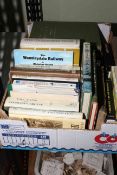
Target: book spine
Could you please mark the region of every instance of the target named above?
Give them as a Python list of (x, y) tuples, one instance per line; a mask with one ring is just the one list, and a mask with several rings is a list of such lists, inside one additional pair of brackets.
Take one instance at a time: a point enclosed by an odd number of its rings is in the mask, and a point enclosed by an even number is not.
[(54, 71), (49, 72), (51, 71), (44, 70), (46, 71), (41, 71), (39, 70), (38, 72), (34, 70), (33, 72), (31, 71), (24, 71), (24, 68), (22, 71), (22, 68), (19, 72), (19, 70), (15, 71), (11, 71), (10, 74), (13, 75), (23, 75), (36, 76), (49, 77), (53, 77), (68, 78), (79, 78), (80, 76), (80, 71), (76, 71), (74, 74), (73, 71), (67, 72), (68, 71), (64, 72), (60, 71), (62, 72), (57, 72), (53, 70)]
[(96, 119), (98, 108), (98, 103), (97, 102), (93, 102), (91, 105), (91, 107), (89, 117), (89, 122), (88, 126), (89, 124), (88, 129), (89, 129), (93, 130), (95, 125)]
[(54, 94), (65, 95), (74, 96), (78, 96), (78, 91), (80, 90), (76, 89), (72, 90), (73, 89), (69, 90), (71, 89), (62, 89), (61, 91), (61, 88), (40, 88), (36, 87), (38, 88), (33, 88), (32, 86), (32, 89), (29, 85), (29, 87), (25, 87), (14, 85), (12, 85), (12, 87), (13, 91), (24, 92), (29, 92), (43, 94)]
[(83, 118), (83, 114), (80, 112), (63, 111), (59, 111), (55, 110), (57, 111), (45, 110), (34, 110), (30, 109), (18, 108), (14, 108), (16, 107), (12, 108), (12, 107), (10, 108), (9, 109), (9, 114), (16, 115), (14, 114), (18, 115), (17, 114), (23, 115), (27, 115), (42, 116), (46, 116), (51, 117), (49, 116), (54, 117), (59, 117), (64, 118), (62, 117), (67, 118), (76, 118), (81, 119)]
[(38, 76), (24, 75), (12, 75), (11, 79), (12, 77), (12, 80), (16, 79), (17, 80), (32, 80), (47, 81), (51, 81), (62, 82), (66, 82), (77, 83), (79, 80), (78, 76), (77, 78), (72, 78), (58, 77), (48, 77)]
[(23, 98), (24, 100), (24, 96), (27, 100), (27, 98), (31, 100), (32, 99), (38, 100), (41, 101), (48, 101), (53, 102), (53, 100), (56, 104), (56, 102), (64, 104), (75, 103), (77, 103), (79, 98), (78, 96), (67, 95), (51, 94), (42, 94), (31, 92), (30, 93), (28, 92), (10, 91), (10, 96), (16, 98)]
[(20, 47), (21, 48), (27, 48), (25, 47), (30, 48), (37, 48), (41, 47), (42, 49), (42, 45), (44, 47), (50, 47), (47, 49), (58, 47), (60, 48), (65, 47), (69, 47), (76, 48), (74, 47), (80, 48), (80, 40), (76, 39), (78, 40), (74, 39), (46, 39), (30, 38), (23, 38), (22, 40), (21, 38)]
[(106, 80), (107, 94), (107, 98), (106, 103), (107, 101), (107, 106), (108, 114), (113, 116), (114, 118), (115, 114), (115, 109), (114, 104), (113, 93), (111, 93), (113, 88), (112, 85), (112, 84), (111, 80)]
[(88, 119), (90, 109), (91, 101), (92, 96), (91, 93), (84, 93), (83, 96), (82, 109), (81, 111), (85, 114), (86, 119)]
[(43, 102), (36, 99), (16, 98), (14, 98), (8, 97), (5, 102), (4, 106), (7, 110), (10, 107), (28, 108), (28, 109), (32, 108), (30, 109), (36, 109), (51, 110), (57, 110), (70, 111), (74, 111), (78, 112), (79, 110), (79, 104), (78, 102), (76, 103), (62, 104), (58, 102), (59, 103), (55, 102), (57, 103), (46, 101), (44, 102), (43, 100)]
[(85, 80), (91, 80), (91, 47), (90, 43), (84, 42), (83, 45), (83, 51), (82, 66), (82, 79)]
[(60, 88), (65, 88), (76, 89), (79, 85), (79, 83), (64, 83), (60, 82), (62, 83), (52, 82), (39, 81), (35, 81), (21, 80), (14, 80), (12, 84), (13, 85), (21, 85), (25, 87), (26, 86), (27, 87), (28, 86), (33, 87), (37, 86), (35, 87), (43, 87), (41, 88), (46, 87), (48, 88), (49, 86), (51, 88), (52, 87), (57, 88), (62, 87)]

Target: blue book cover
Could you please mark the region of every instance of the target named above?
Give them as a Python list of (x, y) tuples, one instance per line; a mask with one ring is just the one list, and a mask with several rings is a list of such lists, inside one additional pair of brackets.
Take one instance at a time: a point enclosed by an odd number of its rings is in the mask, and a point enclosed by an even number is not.
[(82, 90), (83, 92), (87, 92), (91, 93), (92, 91), (92, 82), (90, 81), (84, 81), (82, 86)]
[(13, 52), (14, 58), (14, 62), (16, 67), (19, 66), (25, 67), (26, 66), (31, 66), (35, 67), (42, 66), (73, 66), (73, 51), (51, 51), (31, 50), (27, 50), (15, 49)]

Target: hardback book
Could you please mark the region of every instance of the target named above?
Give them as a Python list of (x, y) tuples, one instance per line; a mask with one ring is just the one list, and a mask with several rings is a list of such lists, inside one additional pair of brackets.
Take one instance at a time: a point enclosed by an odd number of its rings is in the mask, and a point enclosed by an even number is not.
[(106, 98), (107, 106), (107, 111), (108, 115), (110, 115), (114, 117), (115, 117), (115, 111), (116, 113), (115, 108), (114, 98), (113, 95), (114, 95), (113, 92), (113, 85), (111, 79), (107, 79), (109, 80), (106, 80), (106, 88), (107, 92), (106, 96), (107, 94)]
[(114, 98), (113, 94), (114, 96), (113, 91), (113, 87), (112, 80), (111, 79), (107, 79), (105, 83), (106, 83), (106, 98), (107, 112), (107, 119), (109, 115), (109, 119), (111, 117), (115, 119), (116, 115), (115, 104)]
[[(78, 83), (76, 82), (80, 81), (80, 70), (74, 70), (74, 68), (72, 72), (71, 69), (69, 73), (69, 71), (62, 71), (64, 70), (60, 71), (52, 70), (53, 71), (43, 70), (41, 68), (41, 70), (19, 69), (20, 68), (16, 69), (12, 68), (9, 73), (9, 77), (11, 81), (15, 79), (19, 79), (24, 80), (22, 79), (28, 80), (45, 81), (49, 81), (53, 82), (51, 81), (60, 82), (65, 82)], [(73, 72), (75, 71), (75, 73)]]
[(54, 69), (52, 70), (48, 68), (49, 69), (37, 69), (39, 70), (34, 69), (24, 68), (25, 69), (21, 68), (16, 68), (14, 67), (10, 69), (10, 75), (12, 78), (12, 75), (26, 75), (35, 76), (50, 77), (48, 76), (52, 77), (56, 77), (71, 78), (80, 78), (80, 67), (77, 67), (76, 70), (74, 66), (73, 69), (65, 69), (67, 70), (63, 69), (64, 70), (60, 69), (62, 70), (58, 69)]
[(41, 67), (50, 66), (50, 68), (55, 66), (59, 66), (60, 68), (65, 66), (70, 67), (74, 66), (73, 65), (74, 60), (73, 59), (73, 51), (57, 51), (35, 50), (26, 50), (18, 49), (14, 49), (13, 53), (14, 61), (14, 66), (17, 67), (22, 68), (26, 68), (28, 65), (28, 68), (35, 68), (39, 69)]
[(72, 22), (54, 21), (44, 21), (42, 22), (34, 22), (33, 26), (31, 31), (30, 38), (47, 38), (68, 39), (82, 39), (88, 42), (96, 43), (99, 47), (101, 46), (101, 42), (100, 38), (99, 29), (97, 23), (89, 22)]
[(19, 78), (24, 76), (24, 78), (26, 77), (30, 77), (31, 79), (31, 76), (34, 80), (34, 78), (38, 80), (41, 79), (54, 79), (55, 81), (57, 80), (61, 81), (59, 80), (65, 81), (63, 80), (68, 80), (72, 82), (73, 81), (79, 81), (80, 79), (80, 70), (66, 71), (68, 70), (64, 71), (65, 70), (60, 71), (56, 70), (58, 71), (54, 70), (31, 70), (26, 68), (26, 69), (13, 68), (11, 69), (9, 74), (10, 78), (11, 79), (15, 77), (18, 78), (19, 76)]
[(42, 81), (46, 81), (53, 82), (51, 81), (56, 82), (54, 81), (59, 82), (65, 82), (76, 83), (80, 80), (77, 78), (72, 78), (60, 77), (56, 77), (50, 76), (52, 77), (39, 76), (35, 76), (24, 74), (26, 75), (19, 75), (15, 74), (17, 75), (12, 75), (12, 79), (10, 80), (31, 80)]
[(10, 68), (10, 72), (15, 74), (21, 72), (21, 71), (23, 72), (27, 72), (31, 73), (29, 74), (34, 73), (34, 75), (40, 75), (37, 73), (45, 73), (43, 72), (52, 73), (58, 73), (62, 74), (60, 73), (72, 74), (76, 74), (80, 73), (80, 68), (81, 67), (77, 66), (68, 67), (68, 66), (61, 67), (61, 70), (59, 65), (58, 67), (58, 65), (53, 67), (53, 69), (50, 69), (50, 67), (48, 65), (44, 67), (40, 67), (38, 70), (34, 68), (30, 69), (28, 67), (24, 68), (18, 68), (12, 67)]
[(80, 40), (76, 39), (78, 40), (72, 39), (47, 39), (31, 38), (23, 38), (20, 43), (20, 48), (22, 49), (41, 50), (58, 51), (58, 50), (61, 51), (73, 51), (74, 58), (73, 65), (78, 65), (79, 67), (80, 51)]

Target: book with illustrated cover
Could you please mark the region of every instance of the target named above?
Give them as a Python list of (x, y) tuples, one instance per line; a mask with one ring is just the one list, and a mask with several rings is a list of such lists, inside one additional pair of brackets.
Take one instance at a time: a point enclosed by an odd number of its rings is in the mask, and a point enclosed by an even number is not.
[(9, 117), (11, 119), (13, 119), (26, 120), (30, 126), (31, 127), (48, 128), (52, 128), (56, 129), (54, 128), (73, 129), (85, 129), (85, 126), (86, 120), (82, 118), (83, 119), (78, 119), (78, 116), (77, 116), (73, 118), (66, 117), (68, 118), (62, 117), (41, 116), (31, 115), (10, 114)]

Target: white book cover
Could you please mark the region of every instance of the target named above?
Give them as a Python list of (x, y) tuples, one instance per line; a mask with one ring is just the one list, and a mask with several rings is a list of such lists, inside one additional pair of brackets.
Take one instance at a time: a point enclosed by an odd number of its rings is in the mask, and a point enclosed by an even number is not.
[(71, 103), (75, 103), (79, 102), (79, 100), (78, 96), (65, 95), (53, 94), (44, 94), (32, 92), (24, 92), (14, 91), (10, 91), (10, 96), (15, 98), (19, 97), (18, 98), (20, 97), (25, 98), (23, 97), (31, 99), (37, 99), (41, 101), (47, 101), (54, 102), (52, 101), (57, 102), (64, 103), (66, 104)]
[(43, 94), (56, 94), (65, 95), (69, 95), (78, 96), (79, 95), (79, 91), (78, 93), (77, 89), (72, 89), (68, 88), (64, 89), (66, 88), (61, 88), (47, 87), (34, 87), (33, 85), (33, 87), (26, 85), (28, 86), (18, 85), (14, 85), (13, 83), (12, 88), (13, 91), (26, 92), (33, 92)]
[(18, 97), (20, 98), (7, 97), (6, 102), (5, 100), (4, 108), (8, 109), (10, 107), (15, 107), (26, 108), (31, 109), (29, 108), (36, 109), (51, 110), (57, 110), (70, 111), (74, 111), (78, 112), (79, 110), (79, 103), (74, 103), (64, 104), (59, 102), (42, 101), (35, 98), (31, 98), (31, 99), (23, 97), (24, 98)]
[(78, 78), (70, 78), (56, 77), (49, 77), (35, 76), (21, 75), (12, 75), (12, 79), (19, 79), (34, 80), (39, 80), (44, 81), (42, 80), (49, 81), (54, 81), (58, 82), (56, 81), (61, 82), (73, 82), (78, 83), (79, 79), (78, 81)]
[(70, 48), (75, 48), (80, 49), (80, 40), (76, 39), (78, 40), (72, 39), (47, 39), (31, 38), (23, 38), (20, 43), (20, 48), (35, 48), (33, 49), (40, 48), (65, 48), (63, 49)]
[(31, 109), (27, 109), (21, 108), (10, 107), (9, 110), (9, 116), (10, 114), (14, 115), (14, 114), (18, 115), (16, 114), (21, 115), (28, 115), (43, 116), (54, 117), (69, 118), (78, 118), (78, 120), (81, 119), (82, 121), (83, 117), (83, 113), (79, 112), (64, 111), (54, 110), (55, 111), (49, 110), (42, 110), (34, 109), (36, 110)]
[(62, 88), (66, 88), (75, 89), (76, 88), (78, 83), (67, 83), (59, 82), (59, 83), (55, 81), (56, 82), (42, 81), (37, 81), (23, 80), (14, 80), (12, 84), (13, 85), (20, 85), (28, 87), (27, 86), (33, 87), (37, 86), (35, 87), (53, 87), (57, 88), (61, 87)]

